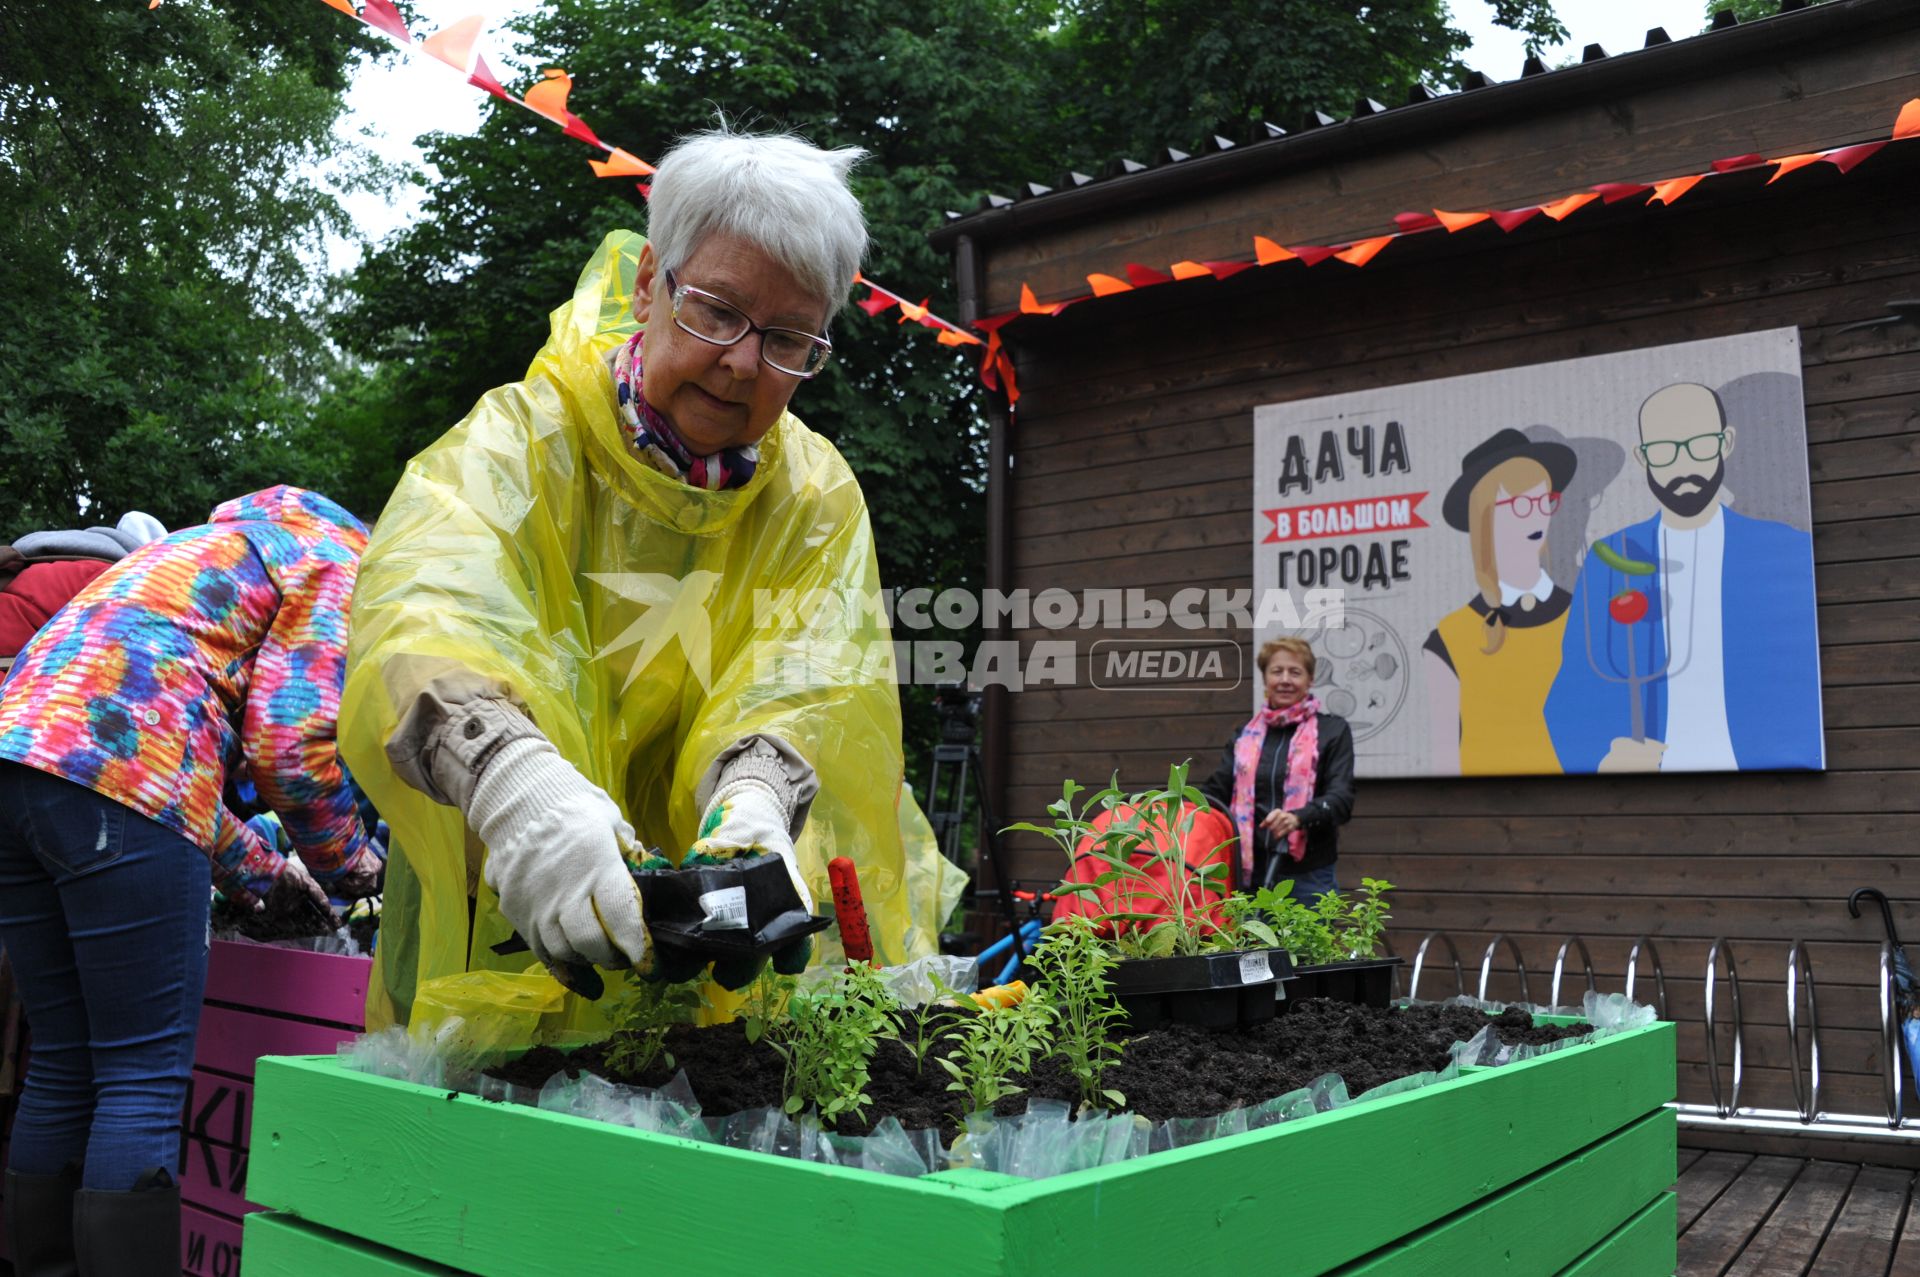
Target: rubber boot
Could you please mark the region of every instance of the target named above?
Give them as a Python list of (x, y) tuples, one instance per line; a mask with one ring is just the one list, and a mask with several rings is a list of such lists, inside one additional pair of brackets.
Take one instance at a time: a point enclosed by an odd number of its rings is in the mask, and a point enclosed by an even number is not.
[(143, 1174), (132, 1191), (81, 1190), (74, 1195), (73, 1222), (79, 1277), (177, 1277), (181, 1270), (180, 1241), (180, 1189), (168, 1171), (158, 1167)]
[(81, 1181), (78, 1164), (71, 1164), (56, 1174), (29, 1174), (9, 1170), (5, 1173), (4, 1212), (6, 1230), (11, 1249), (15, 1277), (73, 1277), (77, 1272), (74, 1221), (74, 1200)]

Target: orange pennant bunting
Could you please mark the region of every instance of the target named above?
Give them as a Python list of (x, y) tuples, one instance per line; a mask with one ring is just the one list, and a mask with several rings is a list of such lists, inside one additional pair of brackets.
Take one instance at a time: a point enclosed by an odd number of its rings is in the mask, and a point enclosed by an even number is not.
[(1086, 277), (1094, 296), (1102, 297), (1133, 290), (1133, 284), (1114, 276), (1105, 274), (1091, 274)]
[(936, 336), (939, 343), (947, 346), (980, 345), (980, 339), (962, 331), (943, 327)]
[(1679, 200), (1704, 178), (1705, 173), (1674, 178), (1654, 183), (1654, 192), (1649, 200), (1649, 204), (1657, 202), (1670, 205)]
[(1338, 259), (1356, 267), (1363, 267), (1398, 236), (1384, 235), (1355, 242), (1344, 250), (1335, 254)]
[(1822, 153), (1814, 152), (1786, 156), (1770, 161), (1777, 166), (1776, 171), (1768, 180), (1769, 185), (1787, 174), (1820, 161), (1824, 158)]
[(359, 15), (352, 5), (349, 0), (322, 0), (322, 2), (358, 20)]
[(542, 115), (565, 127), (570, 118), (566, 106), (573, 80), (564, 69), (548, 68), (542, 73), (546, 78), (526, 91), (523, 98), (525, 105)]
[(1021, 289), (1020, 311), (1025, 314), (1055, 315), (1062, 307), (1058, 304), (1041, 304), (1029, 285), (1023, 282)]
[(1540, 206), (1543, 213), (1556, 222), (1560, 221), (1578, 209), (1600, 198), (1597, 192), (1588, 191), (1574, 194)]
[(465, 74), (469, 72), (473, 48), (484, 27), (485, 17), (476, 14), (460, 20), (438, 31), (424, 40), (421, 45), (425, 52)]
[(631, 175), (646, 176), (656, 172), (654, 167), (621, 148), (615, 147), (606, 161), (588, 160), (590, 166), (597, 177), (604, 178)]
[(899, 303), (902, 314), (899, 323), (922, 321), (928, 314), (929, 297), (918, 305), (903, 300)]
[(1262, 236), (1254, 236), (1254, 242), (1257, 263), (1263, 266), (1294, 259), (1298, 256), (1272, 239)]
[(1212, 273), (1204, 264), (1189, 260), (1184, 260), (1172, 264), (1169, 269), (1176, 280), (1182, 280), (1205, 277), (1211, 277)]
[(1451, 234), (1491, 219), (1491, 214), (1485, 211), (1469, 212), (1451, 212), (1435, 209), (1434, 216)]
[(1893, 140), (1903, 140), (1920, 135), (1920, 98), (1915, 98), (1904, 104), (1899, 113), (1894, 126), (1892, 136)]

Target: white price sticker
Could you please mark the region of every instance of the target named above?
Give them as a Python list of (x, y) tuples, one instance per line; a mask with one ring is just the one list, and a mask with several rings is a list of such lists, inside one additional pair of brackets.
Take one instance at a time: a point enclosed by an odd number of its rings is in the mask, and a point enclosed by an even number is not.
[(1266, 981), (1273, 978), (1268, 956), (1265, 951), (1242, 953), (1239, 959), (1239, 970), (1241, 982), (1246, 985)]
[(720, 890), (704, 893), (698, 899), (704, 914), (704, 927), (709, 930), (743, 930), (748, 928), (748, 907), (744, 887), (728, 887)]

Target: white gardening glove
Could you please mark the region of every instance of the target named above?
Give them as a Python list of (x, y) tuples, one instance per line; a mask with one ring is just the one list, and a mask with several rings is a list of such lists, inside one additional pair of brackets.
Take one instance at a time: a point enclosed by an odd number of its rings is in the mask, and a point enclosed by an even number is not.
[(704, 853), (725, 861), (764, 852), (776, 855), (783, 859), (795, 888), (808, 914), (814, 911), (814, 901), (799, 871), (794, 843), (789, 830), (789, 803), (783, 800), (773, 783), (758, 777), (731, 776), (714, 791), (700, 825), (702, 835), (690, 850), (690, 855)]
[(537, 736), (514, 740), (494, 754), (476, 779), (465, 815), (488, 850), (484, 878), (498, 895), (500, 910), (541, 961), (552, 967), (582, 960), (611, 970), (632, 967), (645, 956), (647, 944), (639, 894), (622, 854), (635, 846), (635, 834), (612, 799), (560, 756), (549, 742)]

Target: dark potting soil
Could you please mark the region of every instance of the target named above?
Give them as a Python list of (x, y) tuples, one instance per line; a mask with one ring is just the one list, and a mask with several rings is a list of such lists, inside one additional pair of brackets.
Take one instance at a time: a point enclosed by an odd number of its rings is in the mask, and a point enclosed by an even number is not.
[[(211, 921), (216, 934), (229, 933), (259, 943), (304, 939), (337, 934), (337, 930), (326, 927), (317, 912), (305, 908), (286, 911), (255, 911), (230, 908), (222, 900), (214, 905)], [(344, 929), (366, 952), (372, 950), (379, 919), (362, 917), (350, 921)]]
[[(1294, 1091), (1331, 1072), (1340, 1076), (1354, 1097), (1387, 1081), (1447, 1066), (1451, 1044), (1473, 1037), (1491, 1018), (1469, 1007), (1438, 1005), (1386, 1010), (1318, 998), (1301, 1002), (1289, 1013), (1243, 1031), (1215, 1033), (1177, 1025), (1122, 1039), (1125, 1048), (1103, 1084), (1126, 1095), (1126, 1108), (1151, 1120), (1215, 1115)], [(538, 1089), (558, 1070), (575, 1077), (581, 1070), (630, 1085), (660, 1087), (683, 1069), (705, 1115), (717, 1116), (757, 1107), (779, 1107), (784, 1070), (779, 1056), (765, 1044), (748, 1045), (739, 1023), (703, 1028), (676, 1026), (666, 1040), (672, 1063), (662, 1058), (641, 1076), (624, 1075), (606, 1065), (607, 1043), (594, 1044), (568, 1052), (541, 1046), (490, 1073), (509, 1082)], [(841, 1133), (866, 1135), (881, 1118), (894, 1116), (908, 1129), (938, 1125), (948, 1139), (956, 1134), (960, 1095), (945, 1089), (951, 1077), (932, 1060), (948, 1052), (944, 1044), (934, 1047), (923, 1070), (916, 1072), (911, 1052), (898, 1041), (882, 1041), (873, 1062), (866, 1122), (842, 1121)], [(1077, 1084), (1049, 1060), (1032, 1073), (1010, 1079), (1025, 1089), (995, 1106), (1002, 1116), (1021, 1112), (1029, 1099), (1077, 1100)], [(1511, 1008), (1491, 1020), (1502, 1043), (1538, 1045), (1590, 1032), (1591, 1025), (1534, 1027), (1526, 1013)], [(914, 1013), (907, 1013), (906, 1036), (913, 1037)]]

